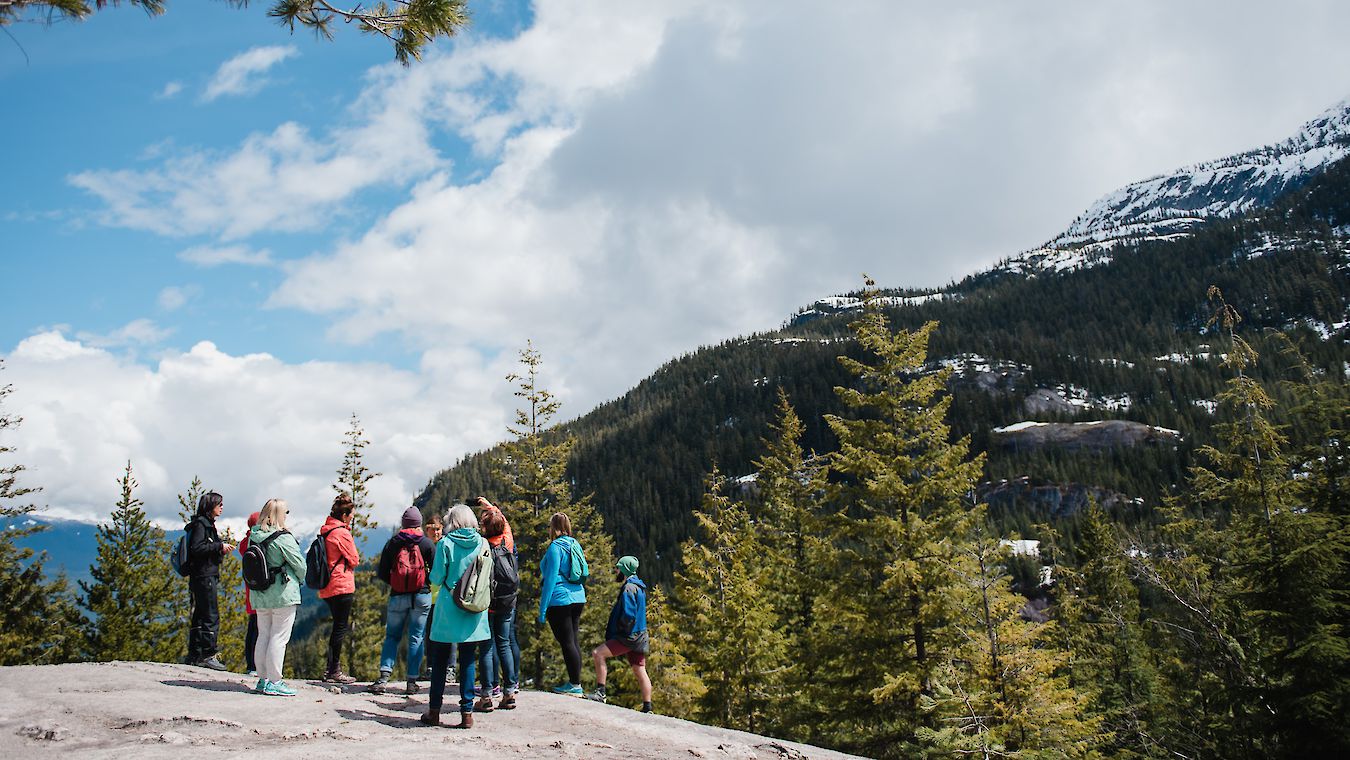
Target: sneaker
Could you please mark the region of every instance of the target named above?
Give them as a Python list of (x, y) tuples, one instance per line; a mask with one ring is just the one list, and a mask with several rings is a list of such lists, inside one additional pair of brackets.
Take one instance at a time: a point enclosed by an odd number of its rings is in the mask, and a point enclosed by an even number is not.
[(562, 694), (572, 696), (584, 696), (584, 689), (578, 684), (565, 683), (552, 687), (551, 692), (558, 694)]
[(263, 693), (272, 696), (295, 696), (297, 693), (296, 689), (290, 686), (283, 681), (277, 681), (275, 682), (268, 682)]
[(390, 678), (390, 673), (382, 671), (378, 679), (367, 687), (370, 692), (378, 694), (382, 694), (386, 691)]
[(500, 698), (502, 695), (502, 687), (499, 685), (494, 685), (491, 690), (490, 695), (494, 698)]
[(452, 667), (447, 669), (446, 682), (447, 685), (451, 685), (458, 684), (456, 670)]
[(405, 688), (405, 695), (413, 695), (418, 693), (419, 689), (417, 682), (414, 680), (407, 680)]
[(644, 703), (640, 710), (641, 713), (652, 713), (653, 709), (651, 704), (649, 701), (648, 703)]
[(254, 689), (255, 692), (260, 693), (266, 693), (266, 690), (269, 683), (266, 678), (259, 678), (259, 679)]
[(597, 689), (594, 691), (585, 695), (587, 699), (602, 703), (607, 703), (607, 694), (605, 690)]
[(349, 684), (356, 682), (357, 679), (344, 673), (340, 670), (323, 675), (322, 681), (326, 683)]
[(213, 655), (212, 656), (196, 663), (197, 666), (207, 668), (218, 671), (227, 671), (228, 667), (219, 660), (217, 656)]

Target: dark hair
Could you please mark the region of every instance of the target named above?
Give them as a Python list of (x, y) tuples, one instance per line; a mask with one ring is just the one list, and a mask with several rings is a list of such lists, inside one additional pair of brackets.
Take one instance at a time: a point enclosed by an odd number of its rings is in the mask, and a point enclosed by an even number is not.
[(550, 526), (551, 538), (556, 538), (564, 535), (571, 536), (572, 532), (572, 526), (569, 518), (565, 513), (559, 512), (553, 515), (550, 520)]
[(354, 504), (350, 496), (346, 492), (338, 494), (334, 499), (330, 513), (332, 517), (340, 519), (350, 514), (354, 511)]
[(223, 498), (218, 492), (210, 491), (200, 497), (198, 504), (197, 511), (197, 515), (209, 515), (215, 508), (223, 503)]
[(433, 525), (438, 526), (444, 526), (440, 514), (434, 513), (425, 518), (423, 524), (423, 528)]
[(505, 532), (506, 524), (504, 516), (499, 512), (495, 510), (490, 510), (485, 513), (481, 519), (480, 524), (483, 535), (488, 538), (494, 538), (501, 535)]

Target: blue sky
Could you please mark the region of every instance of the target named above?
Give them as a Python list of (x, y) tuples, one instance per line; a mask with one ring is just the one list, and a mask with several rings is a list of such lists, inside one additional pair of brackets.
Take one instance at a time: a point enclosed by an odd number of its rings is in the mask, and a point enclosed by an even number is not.
[(341, 452), (339, 439), (353, 411), (367, 424), (377, 505), (396, 516), (436, 471), (502, 438), (516, 402), (504, 378), (528, 340), (545, 355), (545, 383), (563, 399), (566, 418), (622, 393), (674, 355), (776, 326), (801, 305), (858, 287), (865, 271), (887, 286), (936, 287), (1052, 238), (1097, 197), (1139, 178), (1281, 140), (1350, 94), (1350, 5), (1332, 0), (1290, 0), (1275, 14), (1262, 2), (964, 3), (686, 0), (470, 0), (474, 27), (406, 69), (393, 63), (389, 45), (341, 27), (333, 43), (276, 27), (259, 1), (247, 9), (178, 0), (158, 19), (127, 8), (104, 10), (84, 23), (12, 26), (0, 45), (0, 77), (9, 129), (0, 177), (0, 356), (15, 391), (5, 409), (26, 419), (12, 442), (52, 515), (92, 520), (109, 511), (120, 467), (132, 460), (152, 514), (165, 519), (193, 474), (225, 493), (233, 520), (275, 495), (290, 499), (301, 529), (318, 523)]

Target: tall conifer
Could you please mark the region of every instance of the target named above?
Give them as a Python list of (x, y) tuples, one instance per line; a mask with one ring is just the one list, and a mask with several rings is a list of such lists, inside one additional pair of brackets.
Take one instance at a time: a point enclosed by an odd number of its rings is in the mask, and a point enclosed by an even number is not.
[[(372, 679), (377, 675), (383, 639), (389, 588), (377, 578), (378, 553), (383, 547), (383, 542), (373, 542), (370, 546), (374, 556), (363, 556), (360, 565), (353, 571), (355, 578), (355, 594), (351, 619), (351, 628), (345, 644), (346, 664), (345, 672), (359, 679)], [(365, 463), (366, 449), (370, 444), (358, 415), (353, 411), (347, 431), (343, 434), (344, 456), (332, 489), (336, 494), (344, 493), (351, 497), (354, 505), (350, 525), (352, 535), (357, 547), (366, 546), (365, 537), (378, 531), (379, 523), (374, 516), (375, 505), (371, 499), (368, 484), (382, 473), (372, 471)], [(321, 640), (321, 635), (316, 631), (316, 640)]]

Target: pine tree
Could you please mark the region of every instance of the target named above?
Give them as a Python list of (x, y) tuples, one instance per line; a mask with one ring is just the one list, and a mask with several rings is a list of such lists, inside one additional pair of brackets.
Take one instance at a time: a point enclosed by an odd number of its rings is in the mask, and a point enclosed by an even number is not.
[(762, 731), (776, 704), (780, 681), (788, 653), (771, 598), (763, 592), (763, 550), (754, 532), (747, 509), (725, 495), (725, 481), (715, 467), (707, 480), (707, 492), (696, 515), (702, 536), (684, 544), (681, 569), (676, 575), (675, 588), (678, 601), (673, 647), (698, 675), (705, 690), (697, 699), (694, 714), (698, 720), (752, 732)]
[[(563, 512), (570, 517), (574, 537), (582, 546), (594, 578), (606, 578), (615, 561), (613, 541), (587, 495), (576, 499), (574, 483), (566, 472), (575, 441), (570, 437), (548, 430), (562, 403), (541, 384), (542, 356), (529, 341), (520, 354), (521, 371), (508, 374), (507, 381), (516, 384), (514, 395), (523, 401), (508, 429), (511, 440), (503, 445), (501, 456), (492, 463), (493, 476), (508, 487), (508, 497), (499, 504), (511, 525), (522, 567), (517, 613), (522, 619), (518, 624), (522, 654), (522, 683), (530, 673), (536, 687), (566, 679), (561, 658), (547, 629), (525, 623), (537, 616), (540, 588), (537, 569), (548, 546), (549, 519), (554, 512)], [(582, 647), (585, 651), (588, 642), (602, 643), (609, 610), (603, 584), (591, 585), (581, 623)]]
[[(31, 549), (17, 547), (16, 540), (44, 530), (43, 526), (18, 524), (18, 519), (35, 512), (36, 505), (22, 502), (41, 489), (19, 485), (19, 476), (26, 468), (21, 464), (0, 465), (0, 619), (5, 623), (0, 629), (0, 665), (41, 664), (63, 662), (77, 657), (82, 643), (78, 634), (82, 627), (82, 621), (70, 595), (64, 575), (49, 580), (44, 573), (45, 553), (35, 555)], [(0, 412), (0, 433), (18, 427), (22, 418)], [(0, 406), (13, 390), (9, 384), (0, 387)], [(0, 455), (9, 455), (16, 450), (10, 446), (0, 443)]]
[[(800, 443), (805, 428), (788, 399), (785, 390), (778, 389), (777, 420), (770, 426), (771, 436), (761, 441), (765, 454), (755, 463), (759, 498), (751, 515), (754, 533), (763, 552), (762, 567), (763, 591), (772, 605), (778, 629), (784, 633), (784, 652), (806, 652), (808, 631), (813, 623), (813, 607), (822, 582), (816, 570), (826, 549), (821, 543), (819, 511), (826, 489), (824, 469), (816, 458), (807, 455)], [(819, 713), (806, 697), (808, 685), (815, 680), (815, 661), (808, 656), (783, 665), (781, 677), (774, 681), (781, 689), (767, 718), (769, 731), (809, 738), (809, 727)]]
[[(388, 596), (386, 585), (377, 578), (378, 556), (365, 558), (353, 572), (355, 576), (355, 595), (351, 617), (351, 629), (346, 641), (346, 673), (360, 679), (373, 679), (377, 673), (383, 639)], [(353, 412), (347, 432), (343, 436), (345, 448), (343, 461), (336, 473), (339, 479), (331, 486), (336, 493), (351, 496), (354, 506), (349, 528), (358, 547), (362, 546), (367, 532), (374, 532), (379, 524), (373, 517), (374, 505), (370, 498), (368, 483), (382, 474), (371, 471), (364, 463), (365, 449), (370, 445), (357, 414)]]
[(168, 652), (177, 651), (175, 645), (188, 622), (174, 598), (182, 587), (181, 580), (171, 569), (168, 561), (172, 548), (163, 531), (151, 523), (134, 493), (138, 485), (129, 461), (123, 475), (119, 480), (120, 496), (109, 521), (98, 526), (96, 560), (89, 570), (93, 580), (79, 583), (84, 594), (81, 603), (90, 616), (87, 636), (89, 657), (98, 661), (121, 660), (162, 660)]
[(823, 717), (824, 738), (838, 747), (886, 756), (903, 756), (924, 716), (919, 699), (931, 690), (936, 670), (962, 646), (961, 630), (953, 624), (962, 583), (959, 551), (980, 514), (962, 499), (973, 490), (983, 465), (983, 457), (968, 458), (969, 437), (952, 442), (945, 419), (952, 399), (942, 393), (951, 371), (925, 372), (928, 341), (937, 325), (931, 322), (914, 331), (892, 330), (871, 291), (862, 317), (850, 325), (871, 363), (840, 356), (840, 361), (856, 378), (856, 387), (835, 389), (851, 418), (827, 414), (826, 421), (840, 442), (830, 467), (845, 484), (835, 512), (827, 517), (828, 537), (834, 548), (825, 561), (826, 578), (848, 593), (825, 593), (818, 598), (812, 637), (821, 672), (812, 696), (821, 705), (847, 700), (851, 708)]

